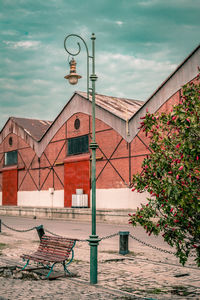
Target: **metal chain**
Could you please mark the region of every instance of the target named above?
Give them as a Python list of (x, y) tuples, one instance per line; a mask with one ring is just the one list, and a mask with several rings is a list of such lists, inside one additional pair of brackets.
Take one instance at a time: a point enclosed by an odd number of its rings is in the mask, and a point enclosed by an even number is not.
[[(63, 237), (63, 234), (62, 236), (54, 233), (45, 228), (44, 229), (45, 231), (52, 235), (59, 237)], [(76, 241), (81, 242), (88, 242), (88, 240), (86, 239), (79, 239)]]
[[(162, 249), (158, 247), (152, 245), (141, 240), (137, 238), (131, 234), (129, 232), (129, 236), (133, 239), (140, 243), (141, 243), (146, 246), (159, 251), (166, 253), (175, 255), (175, 252)], [(33, 227), (29, 229), (21, 230), (13, 228), (7, 225), (3, 222), (1, 220), (1, 224), (7, 228), (14, 231), (19, 232), (28, 232), (33, 230), (37, 228), (36, 226)], [(119, 235), (119, 232), (113, 234), (100, 238), (101, 241), (104, 240), (111, 238), (112, 238)], [(59, 236), (58, 237), (62, 235), (59, 235), (54, 233), (45, 228), (45, 231), (52, 235), (57, 236)], [(78, 239), (79, 242), (88, 242), (88, 239)], [(195, 257), (195, 255), (191, 254), (190, 255), (190, 256)]]
[(61, 235), (56, 234), (52, 232), (45, 228), (44, 227), (45, 232), (47, 232), (52, 235), (59, 237), (61, 237)]
[[(175, 255), (175, 252), (167, 250), (162, 249), (158, 247), (152, 245), (141, 240), (137, 238), (131, 234), (129, 232), (129, 236), (133, 239), (146, 246), (162, 252)], [(105, 240), (111, 238), (112, 238), (119, 235), (119, 232), (113, 234), (100, 238), (100, 241)], [(45, 228), (46, 232), (47, 232), (51, 234), (57, 236), (61, 236), (50, 231)], [(78, 242), (88, 242), (88, 239), (78, 239)], [(191, 254), (190, 255), (190, 256), (195, 257), (195, 255)]]
[(1, 224), (5, 226), (7, 228), (14, 231), (19, 232), (26, 232), (36, 229), (36, 227), (33, 227), (29, 229), (21, 230), (15, 229), (7, 225), (1, 221)]
[[(114, 233), (116, 234), (111, 234), (111, 235), (100, 238), (100, 240), (103, 240), (111, 238), (116, 236), (120, 234), (118, 233)], [(62, 236), (57, 234), (56, 234), (50, 231), (45, 228), (44, 228), (46, 232), (47, 232), (55, 236)], [(88, 239), (78, 239), (79, 242), (88, 242)]]
[(175, 252), (162, 249), (152, 245), (143, 241), (142, 241), (139, 239), (130, 234), (129, 235), (130, 237), (135, 240), (139, 242), (140, 243), (141, 243), (146, 246), (150, 247), (156, 250), (166, 253), (175, 255)]
[(99, 239), (104, 240), (117, 236), (118, 234), (119, 236), (119, 231), (118, 233), (116, 233), (103, 237)]
[(88, 242), (88, 239), (78, 239), (78, 242)]

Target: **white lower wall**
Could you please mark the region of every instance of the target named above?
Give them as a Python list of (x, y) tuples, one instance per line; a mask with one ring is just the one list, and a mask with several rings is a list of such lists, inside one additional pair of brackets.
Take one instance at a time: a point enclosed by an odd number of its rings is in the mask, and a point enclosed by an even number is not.
[(147, 192), (143, 193), (139, 193), (135, 191), (133, 192), (128, 188), (123, 188), (119, 189), (97, 189), (96, 194), (96, 208), (99, 209), (136, 209), (141, 206), (141, 203), (145, 204), (147, 203), (146, 199), (149, 195)]
[(19, 191), (18, 194), (18, 206), (38, 207), (64, 207), (64, 190), (57, 190), (52, 193), (48, 190), (46, 191)]
[[(137, 209), (137, 207), (140, 207), (141, 203), (145, 204), (147, 203), (146, 198), (150, 195), (147, 193), (137, 193), (136, 191), (132, 192), (131, 189), (125, 188), (120, 189), (97, 189), (96, 194), (96, 209)], [(18, 191), (18, 206), (33, 207), (57, 207), (61, 208), (64, 207), (64, 190), (53, 191), (53, 195), (50, 190), (45, 191)], [(2, 192), (0, 192), (0, 205), (2, 205)], [(92, 194), (91, 196), (91, 203), (92, 201)]]

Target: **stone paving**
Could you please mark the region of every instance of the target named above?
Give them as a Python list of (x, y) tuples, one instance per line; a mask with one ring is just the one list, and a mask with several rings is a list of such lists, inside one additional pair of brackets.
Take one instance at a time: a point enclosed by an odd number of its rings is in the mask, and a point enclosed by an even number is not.
[[(195, 265), (191, 258), (186, 267), (182, 267), (174, 256), (145, 246), (135, 241), (135, 246), (128, 255), (123, 256), (118, 254), (118, 249), (114, 246), (117, 244), (119, 237), (113, 237), (113, 247), (105, 241), (101, 242), (99, 247), (98, 278), (98, 285), (89, 285), (89, 247), (87, 242), (77, 242), (75, 249), (75, 257), (74, 261), (68, 269), (77, 276), (73, 277), (61, 277), (54, 280), (41, 280), (40, 277), (20, 279), (20, 275), (16, 279), (9, 275), (9, 271), (4, 271), (3, 275), (0, 279), (0, 300), (17, 299), (69, 299), (73, 300), (86, 299), (168, 299), (200, 299), (200, 270)], [(15, 233), (6, 229), (0, 234), (0, 269), (21, 263), (20, 254), (32, 252), (37, 248), (38, 240), (34, 234), (30, 233), (28, 238), (19, 233)], [(56, 271), (63, 271), (58, 266)]]

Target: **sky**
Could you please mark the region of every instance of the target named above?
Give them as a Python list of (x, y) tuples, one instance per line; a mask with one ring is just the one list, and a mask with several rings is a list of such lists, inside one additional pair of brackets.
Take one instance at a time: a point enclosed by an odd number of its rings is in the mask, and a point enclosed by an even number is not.
[[(200, 0), (194, 0), (59, 0), (0, 0), (0, 131), (10, 116), (40, 119), (53, 121), (72, 96), (75, 91), (86, 91), (86, 51), (80, 40), (81, 52), (75, 58), (77, 62), (77, 72), (83, 77), (76, 86), (71, 86), (63, 77), (69, 73), (69, 56), (63, 45), (65, 37), (72, 33), (80, 35), (85, 41), (91, 54), (91, 34), (96, 33), (95, 50), (96, 72), (98, 78), (96, 85), (96, 92), (102, 94), (146, 101), (157, 88), (199, 44), (200, 30)], [(77, 52), (77, 38), (69, 39), (67, 45), (71, 51)]]

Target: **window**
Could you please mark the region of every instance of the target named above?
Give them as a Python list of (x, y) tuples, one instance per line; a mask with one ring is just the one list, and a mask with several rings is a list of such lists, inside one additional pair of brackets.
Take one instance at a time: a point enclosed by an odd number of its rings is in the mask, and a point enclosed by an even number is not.
[(9, 145), (12, 146), (13, 142), (13, 140), (11, 136), (9, 139)]
[(17, 150), (13, 151), (12, 151), (5, 153), (5, 166), (14, 165), (16, 165), (18, 161), (18, 154)]
[(68, 139), (68, 155), (72, 155), (84, 153), (88, 152), (88, 143), (89, 145), (88, 135), (84, 135), (84, 136), (77, 137)]
[(80, 121), (77, 117), (74, 123), (74, 127), (77, 131), (80, 127)]

